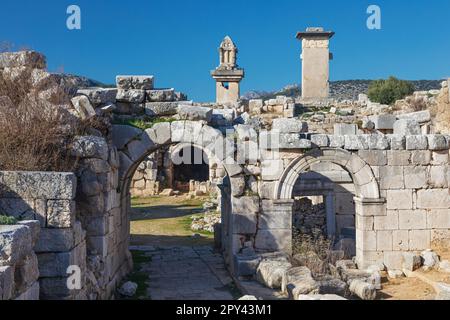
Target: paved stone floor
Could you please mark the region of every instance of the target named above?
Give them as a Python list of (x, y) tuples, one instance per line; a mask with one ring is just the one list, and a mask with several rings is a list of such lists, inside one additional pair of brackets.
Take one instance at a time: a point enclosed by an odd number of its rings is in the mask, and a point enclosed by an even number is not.
[(209, 246), (185, 247), (165, 247), (139, 246), (129, 248), (132, 250), (139, 250), (145, 252), (146, 256), (150, 257), (150, 261), (140, 266), (140, 271), (148, 273), (148, 296), (153, 300), (231, 300), (236, 299), (236, 289), (234, 289), (233, 282), (226, 269), (223, 258), (219, 253), (214, 252), (213, 248)]

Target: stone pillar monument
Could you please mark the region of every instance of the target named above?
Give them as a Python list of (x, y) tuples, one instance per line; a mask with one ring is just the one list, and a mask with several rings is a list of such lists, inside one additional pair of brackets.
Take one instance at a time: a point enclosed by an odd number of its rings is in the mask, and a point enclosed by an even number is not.
[(296, 38), (302, 41), (302, 53), (301, 57), (302, 61), (302, 98), (307, 99), (326, 99), (329, 95), (329, 62), (332, 58), (332, 55), (329, 51), (329, 41), (335, 32), (327, 31), (320, 27), (314, 27), (312, 28), (307, 28), (306, 32), (298, 32)]
[(210, 73), (216, 82), (216, 103), (233, 103), (238, 101), (240, 97), (240, 82), (244, 77), (244, 70), (239, 68), (237, 64), (237, 56), (238, 50), (237, 48), (229, 36), (226, 36), (219, 47), (220, 65)]

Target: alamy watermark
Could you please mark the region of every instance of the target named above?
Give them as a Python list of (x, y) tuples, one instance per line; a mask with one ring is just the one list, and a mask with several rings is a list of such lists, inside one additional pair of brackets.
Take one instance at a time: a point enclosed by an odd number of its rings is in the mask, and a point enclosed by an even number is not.
[(68, 289), (71, 290), (81, 290), (82, 288), (82, 282), (81, 280), (82, 272), (80, 267), (76, 265), (71, 265), (67, 268), (66, 273), (68, 276), (66, 284)]
[(66, 21), (66, 25), (69, 30), (81, 30), (81, 8), (77, 5), (71, 5), (67, 7), (66, 13), (69, 15)]
[(380, 6), (376, 5), (370, 5), (367, 9), (367, 13), (369, 16), (366, 23), (368, 29), (371, 30), (380, 30), (381, 28), (381, 10)]

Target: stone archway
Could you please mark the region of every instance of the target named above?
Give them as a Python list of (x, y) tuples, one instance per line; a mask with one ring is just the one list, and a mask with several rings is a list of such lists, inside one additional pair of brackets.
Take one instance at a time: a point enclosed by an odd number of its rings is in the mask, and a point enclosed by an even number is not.
[[(233, 183), (234, 179), (240, 181), (243, 168), (234, 161), (234, 141), (224, 137), (220, 131), (211, 127), (200, 121), (176, 121), (155, 124), (152, 128), (144, 130), (124, 125), (114, 125), (112, 136), (113, 143), (118, 151), (119, 165), (119, 187), (116, 194), (120, 199), (121, 223), (119, 235), (121, 242), (125, 243), (124, 248), (127, 258), (131, 263), (131, 257), (128, 251), (130, 229), (129, 212), (131, 199), (129, 190), (133, 175), (142, 160), (160, 148), (168, 146), (192, 146), (203, 150), (213, 165), (224, 170), (224, 182), (217, 181), (217, 185), (226, 184), (230, 194), (234, 194), (235, 185), (239, 187), (240, 183)], [(222, 212), (222, 220), (226, 220), (223, 215), (231, 215), (232, 203), (223, 207), (227, 208), (227, 212)], [(222, 232), (223, 249), (227, 250), (226, 232)], [(229, 194), (225, 199), (230, 199)]]
[(312, 164), (319, 162), (330, 162), (339, 165), (350, 174), (355, 185), (356, 193), (356, 197), (362, 200), (379, 199), (380, 195), (379, 187), (374, 175), (370, 166), (357, 155), (346, 150), (326, 148), (327, 149), (316, 149), (296, 159), (290, 163), (275, 186), (274, 195), (274, 199), (291, 199), (294, 185), (299, 178), (300, 174), (308, 170)]
[(355, 217), (356, 239), (356, 261), (363, 267), (366, 263), (367, 258), (372, 253), (372, 249), (367, 246), (367, 240), (363, 222), (365, 217), (386, 215), (385, 199), (380, 196), (380, 191), (379, 186), (372, 169), (369, 165), (356, 154), (342, 149), (322, 148), (324, 149), (316, 149), (292, 161), (283, 173), (281, 177), (275, 186), (274, 193), (273, 210), (275, 215), (279, 211), (292, 213), (292, 197), (294, 187), (301, 174), (309, 170), (312, 164), (323, 162), (330, 162), (339, 166), (349, 173), (353, 181), (355, 188)]

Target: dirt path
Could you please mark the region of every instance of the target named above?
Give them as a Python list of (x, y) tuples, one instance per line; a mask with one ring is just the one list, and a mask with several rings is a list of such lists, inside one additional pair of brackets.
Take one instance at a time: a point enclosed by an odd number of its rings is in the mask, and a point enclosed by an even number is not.
[(201, 235), (193, 236), (194, 232), (190, 230), (191, 216), (200, 213), (205, 199), (187, 200), (183, 197), (150, 197), (131, 200), (133, 209), (131, 220), (131, 250), (134, 263), (134, 270), (128, 280), (138, 283), (138, 291), (132, 299), (172, 300), (232, 300), (238, 298), (240, 295), (227, 271), (222, 255), (213, 249), (214, 238), (212, 233), (201, 233)]

